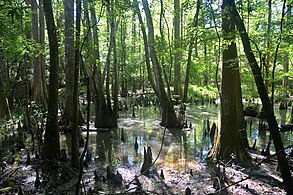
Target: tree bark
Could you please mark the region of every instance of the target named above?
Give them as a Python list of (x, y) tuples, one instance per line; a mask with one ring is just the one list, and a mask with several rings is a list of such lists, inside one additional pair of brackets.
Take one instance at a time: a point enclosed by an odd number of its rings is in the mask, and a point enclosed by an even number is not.
[(64, 27), (65, 39), (65, 66), (66, 95), (64, 111), (61, 118), (61, 124), (68, 125), (72, 125), (73, 115), (73, 102), (74, 80), (74, 70), (75, 64), (74, 43), (74, 30), (75, 32), (74, 25), (74, 1), (72, 0), (64, 0), (64, 16), (65, 20), (64, 23), (65, 29)]
[(80, 58), (80, 42), (81, 22), (81, 0), (77, 0), (76, 3), (76, 24), (75, 45), (74, 66), (74, 75), (73, 80), (74, 78), (73, 87), (73, 97), (72, 95), (73, 101), (72, 100), (73, 106), (73, 119), (72, 124), (73, 122), (72, 135), (72, 145), (71, 150), (72, 153), (71, 164), (73, 167), (78, 169), (80, 165), (79, 164), (79, 150), (78, 152), (79, 144), (78, 137), (79, 131), (78, 122), (79, 124), (78, 117), (79, 104), (78, 87), (79, 76)]
[[(288, 90), (287, 89), (289, 81), (289, 80), (288, 76), (284, 76), (283, 79), (282, 83), (283, 93), (283, 98), (287, 98), (288, 94)], [(289, 69), (289, 56), (288, 52), (285, 52), (284, 61), (283, 70), (285, 74), (288, 73)]]
[(39, 53), (37, 48), (38, 48), (37, 44), (40, 43), (39, 34), (39, 30), (38, 11), (38, 5), (36, 1), (37, 0), (31, 0), (32, 21), (32, 36), (35, 43), (35, 49), (33, 54), (34, 74), (34, 100), (38, 101), (38, 102), (42, 103), (43, 99), (44, 99), (43, 94), (43, 90), (41, 72), (40, 60)]
[(174, 0), (174, 48), (175, 52), (174, 61), (174, 94), (177, 95), (182, 95), (181, 90), (181, 48), (180, 28), (180, 0)]
[[(122, 97), (126, 97), (127, 95), (127, 88), (126, 71), (126, 41), (125, 43), (126, 37), (126, 23), (127, 22), (123, 21), (121, 23), (121, 34), (120, 38), (121, 46), (121, 66), (121, 95)], [(136, 32), (133, 32), (132, 34), (133, 40), (133, 44), (132, 51), (135, 52), (135, 40)], [(135, 27), (134, 26), (133, 31), (135, 31)]]
[(117, 57), (116, 38), (116, 30), (117, 26), (116, 23), (117, 23), (115, 15), (115, 11), (114, 0), (112, 0), (111, 3), (111, 11), (110, 15), (111, 17), (110, 21), (111, 31), (113, 42), (113, 80), (112, 84), (113, 90), (113, 97), (112, 95), (113, 101), (112, 122), (114, 127), (117, 127), (118, 109), (118, 70)]
[[(75, 98), (73, 94), (74, 93), (75, 71), (76, 66), (75, 61), (75, 49), (77, 46), (77, 44), (75, 48), (74, 41), (74, 1), (72, 0), (64, 0), (64, 10), (65, 20), (64, 24), (65, 28), (65, 61), (66, 89), (66, 95), (64, 111), (61, 117), (60, 122), (61, 125), (66, 125), (70, 129), (72, 129), (74, 114), (74, 112), (72, 112), (74, 108), (73, 98)], [(79, 107), (79, 102), (78, 104), (78, 119), (79, 125), (84, 124), (84, 120), (80, 110)]]
[(282, 178), (284, 183), (286, 192), (289, 194), (293, 194), (293, 188), (290, 170), (288, 164), (286, 157), (286, 153), (284, 152), (284, 148), (279, 131), (278, 126), (270, 100), (268, 96), (268, 93), (264, 84), (263, 79), (261, 75), (261, 71), (259, 67), (250, 45), (249, 38), (247, 33), (243, 22), (239, 15), (234, 0), (229, 0), (230, 12), (233, 19), (236, 25), (242, 41), (245, 53), (254, 76), (256, 84), (262, 103), (264, 111), (265, 111), (270, 131), (273, 141), (277, 154), (277, 158), (281, 173)]
[(161, 47), (160, 49), (162, 54), (161, 55), (161, 62), (164, 78), (164, 79), (166, 83), (167, 90), (168, 96), (171, 96), (170, 84), (168, 80), (168, 75), (166, 69), (165, 57), (165, 53), (167, 52), (166, 48), (166, 44), (164, 30), (163, 22), (164, 16), (164, 11), (163, 0), (160, 0), (161, 7), (160, 16), (160, 27), (161, 43)]
[(45, 26), (44, 15), (43, 0), (40, 0), (39, 13), (39, 40), (41, 45), (40, 62), (41, 79), (42, 87), (42, 93), (43, 99), (42, 101), (44, 108), (48, 109), (47, 108), (47, 87), (45, 69), (45, 56), (44, 52), (45, 48)]
[(271, 34), (271, 26), (272, 10), (272, 0), (268, 0), (268, 9), (267, 26), (267, 31), (266, 48), (266, 59), (265, 70), (266, 76), (265, 81), (265, 85), (268, 91), (269, 81), (269, 77), (270, 61), (270, 56)]
[(44, 8), (47, 27), (47, 31), (49, 40), (50, 56), (50, 63), (49, 73), (50, 71), (49, 80), (49, 86), (48, 113), (47, 118), (46, 129), (44, 139), (44, 144), (42, 156), (45, 161), (56, 169), (58, 166), (57, 161), (59, 160), (60, 146), (59, 136), (58, 113), (58, 62), (59, 58), (58, 53), (58, 41), (56, 31), (56, 26), (55, 26), (53, 13), (51, 0), (44, 0)]
[(233, 154), (237, 163), (246, 164), (250, 164), (250, 157), (243, 145), (240, 135), (239, 129), (238, 106), (239, 98), (241, 91), (238, 90), (240, 86), (239, 70), (239, 66), (236, 46), (235, 39), (236, 32), (235, 31), (235, 25), (233, 21), (229, 16), (228, 7), (228, 0), (223, 0), (222, 7), (222, 26), (223, 42), (222, 67), (221, 90), (221, 96), (220, 119), (219, 127), (216, 136), (215, 141), (208, 157), (218, 161), (222, 160), (227, 161), (231, 160)]
[(7, 99), (9, 95), (8, 89), (7, 89), (9, 81), (8, 80), (8, 73), (6, 65), (4, 61), (4, 52), (0, 46), (0, 118), (4, 118), (9, 115), (9, 112), (7, 103)]

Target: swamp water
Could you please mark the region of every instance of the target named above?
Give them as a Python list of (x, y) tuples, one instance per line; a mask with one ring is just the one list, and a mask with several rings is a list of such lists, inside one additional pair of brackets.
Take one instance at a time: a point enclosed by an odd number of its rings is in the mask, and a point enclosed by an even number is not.
[[(214, 191), (210, 177), (205, 164), (205, 159), (211, 146), (210, 136), (206, 135), (208, 119), (210, 126), (218, 119), (219, 108), (215, 105), (188, 105), (186, 109), (186, 117), (188, 124), (192, 122), (192, 128), (181, 130), (170, 130), (163, 127), (159, 126), (160, 113), (159, 110), (152, 106), (135, 108), (135, 113), (136, 117), (132, 117), (132, 109), (125, 111), (119, 113), (118, 128), (109, 131), (101, 130), (90, 133), (89, 142), (89, 149), (91, 152), (91, 161), (88, 168), (84, 169), (84, 178), (83, 182), (87, 192), (90, 188), (101, 193), (125, 193), (135, 191), (137, 185), (133, 183), (135, 176), (139, 176), (139, 180), (144, 190), (151, 194), (160, 194), (167, 191), (174, 194), (184, 194), (185, 189), (189, 186), (200, 194), (206, 194)], [(256, 149), (260, 151), (267, 145), (269, 138), (269, 131), (264, 131), (258, 130), (258, 118), (247, 117), (248, 127), (252, 120), (251, 130), (247, 127), (247, 133), (250, 146), (257, 140)], [(150, 146), (152, 150), (152, 159), (157, 161), (151, 169), (152, 178), (139, 175), (142, 166), (144, 155), (144, 147)], [(106, 176), (106, 166), (112, 166), (115, 173), (119, 172), (122, 176), (123, 180), (123, 186), (115, 187), (106, 184), (102, 182), (102, 178)], [(283, 124), (290, 120), (290, 109), (287, 111), (275, 109), (275, 113), (278, 121)], [(292, 136), (291, 132), (281, 132), (285, 147), (292, 143)], [(66, 149), (66, 144), (62, 140), (62, 147)], [(164, 183), (162, 177), (161, 172), (164, 172)], [(96, 171), (96, 180), (92, 177)], [(137, 151), (135, 147), (135, 141), (138, 145)], [(273, 150), (273, 144), (270, 149)], [(177, 111), (180, 108), (176, 107)]]

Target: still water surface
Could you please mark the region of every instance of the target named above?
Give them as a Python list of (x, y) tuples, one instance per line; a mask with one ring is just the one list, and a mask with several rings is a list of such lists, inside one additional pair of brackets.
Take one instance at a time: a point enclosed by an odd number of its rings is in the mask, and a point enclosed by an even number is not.
[[(205, 133), (208, 128), (208, 124), (212, 125), (213, 122), (217, 123), (219, 110), (218, 105), (199, 105), (189, 104), (186, 109), (186, 116), (188, 127), (191, 122), (192, 127), (184, 130), (177, 129), (173, 130), (166, 129), (163, 127), (159, 126), (160, 112), (155, 106), (139, 107), (135, 107), (135, 117), (132, 116), (132, 109), (120, 111), (118, 122), (118, 128), (107, 131), (103, 131), (91, 132), (89, 143), (89, 147), (93, 154), (93, 160), (106, 162), (113, 165), (120, 164), (126, 165), (129, 167), (141, 166), (143, 159), (143, 155), (144, 147), (151, 146), (153, 154), (153, 159), (155, 159), (159, 153), (161, 147), (163, 135), (165, 134), (161, 152), (156, 164), (164, 163), (164, 165), (175, 167), (178, 169), (186, 168), (187, 164), (193, 160), (204, 161), (208, 151), (211, 147), (210, 137)], [(269, 131), (262, 131), (258, 129), (258, 118), (247, 117), (248, 126), (247, 130), (248, 140), (251, 147), (256, 139), (257, 141), (256, 149), (260, 150), (264, 148), (268, 142), (269, 136)], [(276, 105), (275, 113), (277, 119), (280, 124), (284, 124), (290, 121), (290, 110), (286, 111), (277, 109), (279, 105)], [(285, 146), (292, 144), (292, 132), (280, 132)], [(135, 150), (135, 140), (137, 140), (138, 150)], [(250, 122), (252, 122), (251, 131), (249, 127)], [(174, 107), (178, 110), (180, 108)]]

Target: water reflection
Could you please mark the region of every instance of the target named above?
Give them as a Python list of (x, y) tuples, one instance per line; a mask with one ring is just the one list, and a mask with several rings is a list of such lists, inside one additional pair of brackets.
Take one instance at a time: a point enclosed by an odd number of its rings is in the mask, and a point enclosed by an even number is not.
[[(153, 160), (158, 155), (160, 150), (163, 136), (164, 128), (159, 126), (160, 111), (153, 106), (141, 107), (137, 106), (135, 109), (135, 117), (132, 116), (132, 109), (124, 110), (119, 113), (118, 128), (105, 131), (100, 131), (90, 134), (90, 147), (96, 157), (96, 161), (101, 162), (105, 162), (114, 165), (118, 164), (129, 167), (141, 167), (143, 160), (143, 148), (150, 145), (153, 153)], [(159, 166), (168, 166), (184, 172), (188, 171), (189, 167), (194, 165), (195, 160), (200, 161), (204, 161), (211, 146), (211, 142), (209, 134), (211, 130), (210, 124), (217, 123), (219, 108), (215, 106), (195, 105), (189, 105), (186, 109), (186, 114), (185, 119), (191, 128), (184, 129), (184, 132), (180, 129), (167, 129), (164, 138), (162, 150), (159, 158), (156, 164)], [(256, 139), (257, 141), (256, 149), (261, 150), (266, 147), (269, 137), (269, 131), (258, 129), (258, 118), (246, 117), (248, 126), (247, 131), (249, 144), (251, 147)], [(284, 124), (288, 123), (289, 119), (285, 110), (276, 110), (276, 117), (280, 124)], [(292, 137), (291, 132), (282, 132), (281, 135), (285, 146), (291, 143)], [(179, 109), (177, 106), (175, 109)]]
[(111, 131), (99, 131), (101, 132), (97, 132), (96, 137), (96, 160), (101, 161), (113, 162), (112, 161), (112, 144), (113, 140), (111, 138)]

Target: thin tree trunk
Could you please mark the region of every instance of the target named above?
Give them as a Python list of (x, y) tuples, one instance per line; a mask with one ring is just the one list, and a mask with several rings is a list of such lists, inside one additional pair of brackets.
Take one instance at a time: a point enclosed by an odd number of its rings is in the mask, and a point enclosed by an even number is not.
[(148, 28), (148, 44), (150, 52), (150, 56), (153, 64), (156, 82), (158, 89), (160, 103), (162, 110), (162, 119), (160, 124), (163, 126), (168, 127), (178, 127), (180, 126), (179, 121), (177, 118), (173, 105), (165, 90), (164, 84), (162, 79), (161, 68), (158, 61), (155, 46), (154, 32), (153, 23), (150, 10), (148, 4), (146, 0), (142, 0), (143, 5), (146, 15), (147, 22)]
[[(111, 121), (110, 112), (107, 105), (106, 100), (104, 96), (104, 80), (102, 76), (101, 69), (100, 55), (99, 44), (99, 38), (97, 26), (95, 25), (97, 20), (96, 17), (95, 11), (93, 5), (91, 4), (90, 6), (91, 18), (93, 29), (93, 44), (95, 45), (94, 50), (95, 63), (98, 65), (94, 66), (93, 75), (93, 80), (94, 80), (93, 84), (97, 83), (97, 86), (95, 86), (96, 100), (95, 99), (96, 112), (95, 123), (95, 127), (100, 128), (107, 128), (111, 127), (112, 123)], [(94, 81), (97, 79), (97, 82)]]
[[(34, 51), (33, 64), (34, 62), (34, 100), (38, 101), (38, 102), (42, 103), (43, 99), (44, 99), (42, 91), (43, 91), (42, 82), (41, 72), (40, 59), (40, 58), (36, 48)], [(36, 1), (37, 0), (31, 0), (32, 21), (32, 33), (35, 44), (39, 43), (39, 31), (38, 10), (38, 5)]]
[(41, 79), (42, 87), (42, 94), (43, 98), (42, 102), (45, 109), (47, 108), (47, 86), (46, 82), (45, 65), (45, 57), (44, 53), (45, 47), (45, 28), (44, 13), (43, 4), (43, 0), (40, 0), (39, 13), (39, 40), (41, 45), (40, 62)]
[(151, 85), (157, 96), (159, 96), (158, 88), (157, 87), (154, 81), (152, 70), (150, 62), (150, 56), (149, 52), (147, 36), (146, 31), (142, 18), (140, 10), (138, 4), (137, 0), (134, 0), (134, 5), (136, 13), (138, 17), (141, 28), (142, 33), (143, 37), (144, 45), (145, 57), (147, 69), (148, 75), (148, 79)]
[(286, 192), (289, 194), (293, 194), (293, 188), (290, 170), (288, 164), (284, 150), (284, 148), (279, 131), (278, 126), (270, 100), (261, 75), (261, 71), (258, 65), (255, 57), (251, 48), (248, 35), (244, 26), (243, 22), (240, 17), (238, 12), (234, 0), (229, 1), (230, 10), (233, 20), (234, 20), (241, 38), (246, 56), (255, 78), (256, 85), (260, 96), (267, 119), (275, 148), (277, 152), (277, 156), (278, 162), (285, 187)]
[(60, 146), (59, 136), (58, 113), (58, 65), (59, 61), (58, 50), (58, 42), (55, 23), (54, 24), (54, 19), (51, 0), (44, 0), (44, 9), (46, 18), (48, 38), (49, 38), (50, 58), (50, 63), (49, 73), (50, 71), (49, 80), (49, 86), (48, 113), (47, 118), (46, 129), (44, 139), (44, 144), (42, 156), (44, 160), (50, 164), (55, 170), (58, 166), (57, 161), (59, 160)]
[[(121, 47), (121, 95), (122, 97), (126, 97), (127, 95), (127, 91), (126, 68), (126, 45), (125, 41), (126, 37), (126, 23), (127, 22), (123, 21), (121, 23), (121, 33), (120, 37)], [(136, 41), (133, 41), (133, 48), (132, 46), (133, 53), (135, 49), (135, 45), (134, 42)], [(136, 33), (133, 33), (132, 36), (135, 36)], [(134, 37), (133, 39), (135, 39)]]
[(110, 77), (111, 77), (110, 73), (111, 55), (113, 47), (115, 35), (113, 34), (114, 32), (111, 27), (111, 8), (110, 3), (109, 1), (106, 5), (109, 18), (108, 16), (107, 20), (107, 24), (110, 29), (109, 43), (107, 55), (106, 60), (106, 65), (105, 69), (106, 73), (106, 88), (105, 90), (106, 94), (107, 106), (111, 116), (112, 116), (111, 98), (110, 93)]
[(78, 122), (78, 114), (79, 106), (78, 87), (79, 76), (80, 56), (80, 45), (81, 17), (81, 0), (77, 0), (76, 3), (76, 30), (75, 39), (76, 37), (75, 44), (75, 53), (74, 72), (73, 93), (73, 118), (72, 139), (72, 154), (71, 163), (73, 167), (78, 169), (80, 165), (79, 164), (79, 154), (78, 147), (79, 149), (78, 135), (79, 131)]
[[(194, 35), (190, 35), (192, 36), (189, 44), (188, 55), (187, 63), (186, 68), (186, 72), (184, 86), (184, 90), (182, 102), (185, 103), (187, 102), (188, 89), (189, 81), (189, 75), (190, 73), (192, 53), (196, 39), (196, 36)], [(201, 4), (202, 1), (201, 0), (197, 0), (197, 5), (196, 12), (193, 19), (193, 24), (191, 25), (195, 28), (197, 27), (198, 23), (198, 17)]]
[(113, 80), (112, 84), (113, 88), (113, 109), (112, 118), (113, 126), (116, 127), (117, 127), (118, 109), (118, 70), (117, 57), (116, 38), (116, 21), (115, 17), (114, 0), (112, 0), (111, 3), (111, 17), (110, 21), (111, 25), (111, 33), (113, 36), (113, 76)]
[[(288, 76), (284, 76), (283, 79), (282, 83), (283, 93), (283, 98), (287, 98), (288, 94), (288, 89), (287, 89), (289, 81), (289, 80)], [(285, 74), (288, 73), (289, 69), (289, 56), (288, 52), (285, 52), (284, 61), (283, 70)]]
[[(67, 128), (72, 129), (74, 114), (73, 109), (74, 111), (74, 102), (73, 104), (74, 94), (75, 70), (76, 66), (75, 61), (75, 50), (77, 46), (74, 43), (74, 1), (72, 0), (64, 0), (64, 10), (65, 20), (64, 24), (65, 28), (65, 63), (66, 85), (66, 95), (64, 111), (62, 115), (60, 120), (60, 124), (63, 125), (67, 126)], [(78, 124), (80, 125), (84, 124), (84, 120), (79, 107), (79, 102), (78, 105)], [(77, 30), (76, 33), (78, 33)]]
[(6, 65), (4, 61), (4, 52), (1, 46), (0, 47), (0, 118), (4, 118), (9, 115), (8, 104), (7, 106), (8, 91), (8, 73)]
[(266, 58), (265, 71), (266, 75), (265, 80), (265, 85), (268, 91), (269, 81), (269, 77), (270, 61), (270, 50), (271, 38), (270, 40), (271, 32), (271, 25), (272, 9), (272, 0), (268, 0), (268, 10), (267, 25), (267, 29), (266, 50)]
[(174, 48), (175, 52), (174, 61), (174, 94), (182, 96), (181, 95), (181, 75), (180, 71), (181, 67), (181, 48), (180, 29), (180, 0), (174, 0)]
[(167, 90), (168, 96), (171, 96), (170, 84), (168, 79), (168, 75), (166, 70), (165, 57), (166, 47), (166, 43), (164, 33), (163, 23), (164, 15), (164, 11), (163, 0), (160, 0), (161, 7), (160, 16), (160, 27), (161, 43), (161, 50), (162, 54), (161, 58), (161, 62), (164, 76), (167, 87)]

